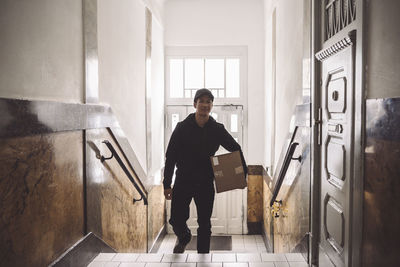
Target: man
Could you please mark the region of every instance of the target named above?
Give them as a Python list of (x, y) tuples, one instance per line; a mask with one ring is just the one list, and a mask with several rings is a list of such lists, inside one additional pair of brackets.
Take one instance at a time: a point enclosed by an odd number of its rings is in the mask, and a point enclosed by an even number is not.
[[(166, 158), (163, 183), (164, 187), (164, 194), (167, 201), (172, 199), (171, 206), (171, 217), (169, 221), (178, 239), (178, 243), (174, 249), (174, 253), (183, 253), (186, 246), (191, 240), (191, 233), (186, 223), (189, 217), (189, 206), (193, 197), (197, 210), (198, 223), (197, 236), (197, 249), (198, 253), (209, 253), (211, 232), (211, 218), (215, 193), (213, 182), (214, 177), (210, 159), (211, 155), (213, 157), (221, 144), (229, 152), (240, 151), (245, 174), (247, 174), (247, 167), (240, 146), (226, 130), (222, 124), (216, 122), (210, 115), (211, 110), (213, 106), (214, 97), (208, 89), (203, 88), (197, 91), (194, 98), (194, 105), (196, 112), (191, 114), (184, 120), (178, 123), (170, 139), (166, 154)], [(173, 189), (171, 189), (172, 178), (175, 165), (177, 166), (176, 177)]]

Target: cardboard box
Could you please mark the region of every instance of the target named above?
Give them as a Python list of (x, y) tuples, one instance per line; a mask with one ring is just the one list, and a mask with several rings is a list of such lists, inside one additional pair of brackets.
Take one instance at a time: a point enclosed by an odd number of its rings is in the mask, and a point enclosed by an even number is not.
[(212, 166), (214, 172), (216, 189), (217, 193), (228, 191), (236, 189), (244, 189), (247, 185), (239, 150), (234, 152), (220, 155), (212, 157), (210, 157)]

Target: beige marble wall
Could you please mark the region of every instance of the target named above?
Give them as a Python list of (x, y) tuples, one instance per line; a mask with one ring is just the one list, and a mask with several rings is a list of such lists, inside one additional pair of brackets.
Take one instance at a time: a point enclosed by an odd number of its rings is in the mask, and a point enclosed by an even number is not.
[(137, 179), (114, 140), (106, 129), (87, 130), (87, 143), (89, 144), (87, 152), (87, 201), (88, 223), (88, 231), (93, 232), (100, 237), (109, 245), (119, 252), (147, 252), (147, 208), (142, 200), (133, 204), (133, 198), (138, 199), (141, 197), (129, 180), (115, 159), (108, 160), (102, 163), (99, 159), (99, 153), (107, 157), (111, 153), (102, 141), (107, 140), (112, 144), (131, 173), (139, 184)]
[(279, 217), (275, 217), (271, 212), (270, 203), (273, 193), (272, 185), (275, 183), (269, 175), (265, 173), (263, 181), (263, 229), (267, 238), (271, 241), (274, 253), (303, 252), (307, 253), (307, 242), (303, 242), (307, 239), (306, 235), (309, 231), (310, 216), (309, 212), (310, 184), (310, 168), (309, 145), (309, 129), (303, 126), (293, 141), (300, 143), (293, 157), (302, 157), (301, 163), (293, 160), (290, 164), (280, 191), (276, 199), (277, 201), (282, 200), (283, 205), (279, 213)]
[(149, 250), (155, 241), (162, 228), (164, 227), (166, 214), (165, 213), (165, 199), (163, 191), (163, 185), (158, 185), (151, 188), (149, 195), (148, 218), (148, 238)]
[(83, 236), (83, 174), (82, 131), (76, 131), (24, 137), (0, 139), (0, 208), (1, 212), (0, 221), (0, 266), (45, 266), (54, 260)]
[(391, 98), (387, 99), (371, 99), (366, 101), (366, 138), (365, 149), (363, 218), (362, 245), (361, 249), (362, 257), (362, 266), (368, 267), (381, 266), (399, 266), (400, 260), (400, 254), (398, 248), (400, 233), (400, 196), (399, 192), (400, 188), (400, 132), (399, 128), (400, 120), (400, 98)]
[(262, 222), (263, 218), (263, 200), (262, 202), (263, 194), (263, 178), (262, 174), (260, 175), (248, 175), (248, 184), (247, 207), (247, 221), (250, 222)]
[(302, 159), (301, 163), (297, 161), (292, 161), (289, 167), (280, 192), (277, 197), (277, 200), (283, 200), (282, 212), (278, 218), (273, 218), (274, 240), (274, 252), (279, 253), (286, 253), (294, 251), (299, 251), (298, 247), (309, 231), (310, 213), (309, 214), (310, 198), (310, 168), (309, 145), (309, 127), (301, 127), (293, 142), (298, 142), (299, 144), (293, 157), (297, 157), (301, 155)]
[(263, 229), (265, 234), (268, 239), (268, 241), (272, 243), (273, 239), (273, 221), (271, 213), (270, 202), (272, 195), (272, 193), (266, 181), (264, 179), (263, 184)]

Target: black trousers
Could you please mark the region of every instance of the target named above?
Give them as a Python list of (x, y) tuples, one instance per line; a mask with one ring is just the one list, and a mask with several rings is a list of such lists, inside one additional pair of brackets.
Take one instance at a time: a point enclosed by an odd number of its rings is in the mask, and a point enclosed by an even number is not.
[(198, 253), (209, 253), (211, 232), (211, 218), (213, 207), (215, 193), (214, 189), (213, 182), (208, 182), (206, 183), (197, 183), (187, 184), (175, 183), (172, 194), (171, 211), (171, 217), (169, 221), (173, 228), (173, 229), (179, 240), (184, 240), (190, 232), (186, 222), (188, 220), (190, 213), (190, 204), (193, 198), (197, 209), (197, 220), (198, 224), (197, 235), (197, 249)]

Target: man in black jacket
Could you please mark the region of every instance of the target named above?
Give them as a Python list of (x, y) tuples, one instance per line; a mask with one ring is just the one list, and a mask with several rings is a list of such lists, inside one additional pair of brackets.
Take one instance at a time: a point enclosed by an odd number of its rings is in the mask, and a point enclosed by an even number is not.
[[(211, 218), (215, 193), (213, 182), (214, 176), (211, 164), (210, 157), (214, 156), (220, 145), (230, 152), (236, 151), (240, 151), (245, 174), (247, 174), (247, 167), (240, 146), (227, 131), (222, 124), (216, 122), (210, 115), (213, 104), (214, 97), (210, 91), (204, 88), (197, 91), (194, 100), (194, 105), (196, 112), (191, 114), (183, 121), (178, 123), (170, 139), (167, 149), (163, 183), (164, 187), (164, 194), (167, 200), (172, 199), (171, 206), (171, 217), (169, 221), (178, 239), (178, 243), (174, 249), (174, 253), (183, 253), (186, 246), (191, 240), (191, 233), (186, 223), (189, 217), (189, 206), (193, 197), (197, 210), (198, 223), (197, 236), (197, 247), (198, 253), (209, 253), (211, 230)], [(171, 189), (172, 178), (175, 164), (177, 168), (175, 181), (173, 189)]]

